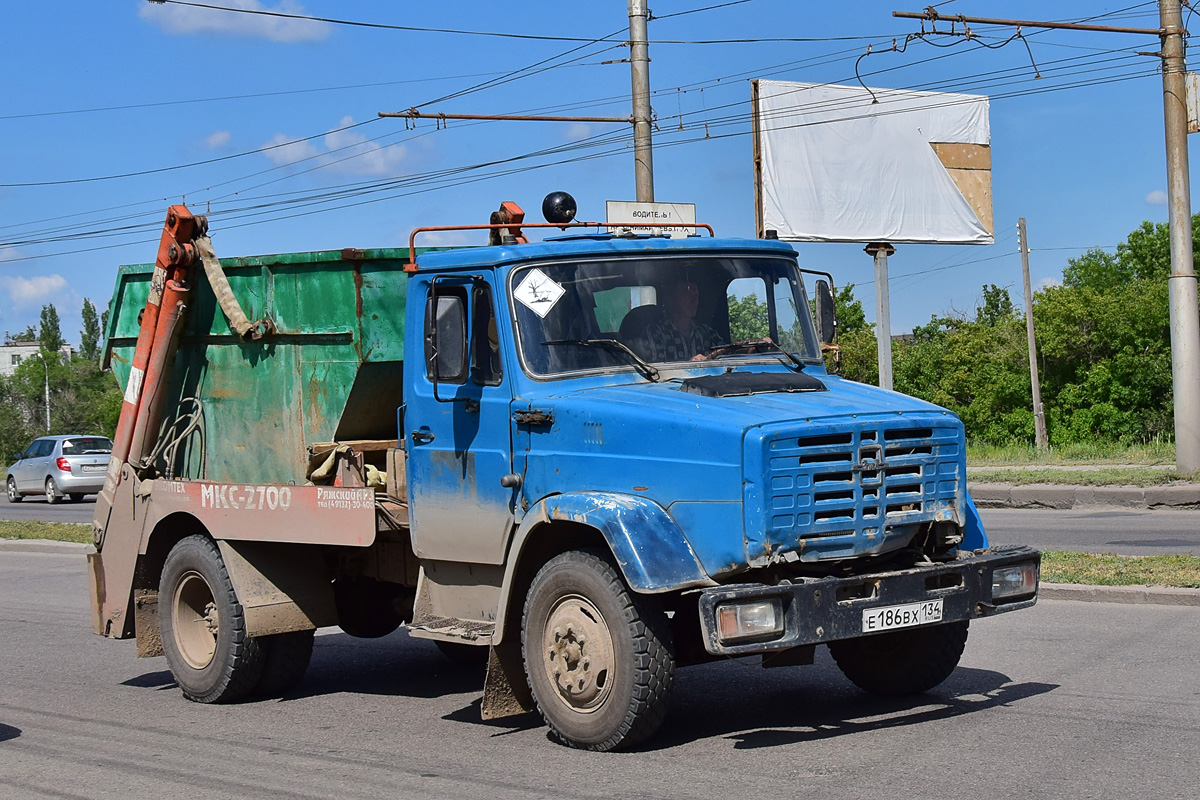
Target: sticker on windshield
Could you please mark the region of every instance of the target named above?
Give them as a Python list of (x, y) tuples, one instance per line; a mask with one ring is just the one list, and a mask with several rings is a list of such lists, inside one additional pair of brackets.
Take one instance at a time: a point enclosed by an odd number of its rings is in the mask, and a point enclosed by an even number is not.
[(565, 293), (565, 289), (540, 270), (534, 267), (525, 277), (516, 288), (513, 293), (514, 298), (543, 319), (548, 314)]

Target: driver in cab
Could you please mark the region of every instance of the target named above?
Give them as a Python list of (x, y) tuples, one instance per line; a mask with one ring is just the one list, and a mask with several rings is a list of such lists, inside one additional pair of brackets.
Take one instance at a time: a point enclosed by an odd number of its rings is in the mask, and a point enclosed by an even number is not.
[(722, 340), (711, 326), (695, 320), (699, 305), (700, 294), (697, 284), (686, 278), (669, 285), (665, 290), (663, 300), (664, 318), (647, 326), (634, 349), (649, 361), (656, 362), (707, 360), (707, 353)]

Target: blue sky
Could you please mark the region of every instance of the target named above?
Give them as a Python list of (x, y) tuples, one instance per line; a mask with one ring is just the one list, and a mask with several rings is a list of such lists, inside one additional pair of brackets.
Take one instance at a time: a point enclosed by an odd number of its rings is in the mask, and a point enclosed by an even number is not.
[[(167, 204), (185, 200), (195, 213), (209, 212), (215, 249), (224, 256), (321, 249), (402, 246), (413, 226), (482, 223), (503, 200), (515, 200), (538, 222), (543, 195), (560, 188), (577, 197), (581, 219), (601, 219), (608, 199), (635, 199), (629, 126), (588, 123), (452, 122), (445, 128), (375, 115), (419, 105), (424, 111), (627, 116), (631, 81), (626, 58), (627, 2), (422, 3), (315, 0), (198, 0), (210, 4), (390, 25), (609, 41), (595, 43), (383, 29), (301, 21), (139, 0), (11, 4), (0, 65), (0, 330), (15, 332), (36, 323), (42, 304), (55, 303), (68, 341), (77, 342), (83, 297), (105, 308), (118, 264), (152, 261)], [(1166, 220), (1162, 98), (1156, 59), (1134, 54), (1158, 49), (1157, 38), (1137, 35), (1025, 30), (1040, 79), (1021, 40), (995, 50), (1013, 31), (977, 26), (978, 43), (945, 36), (913, 41), (904, 53), (888, 52), (893, 39), (921, 29), (919, 22), (891, 18), (892, 10), (921, 10), (928, 0), (838, 3), (756, 0), (703, 11), (723, 0), (658, 0), (650, 26), (657, 200), (696, 203), (698, 218), (727, 236), (754, 236), (749, 99), (751, 78), (853, 84), (856, 59), (872, 46), (858, 66), (868, 85), (990, 94), (995, 246), (900, 246), (891, 260), (892, 331), (905, 332), (936, 314), (973, 311), (985, 282), (1009, 287), (1018, 303), (1021, 289), (1015, 229), (1018, 216), (1027, 217), (1035, 285), (1059, 280), (1067, 258), (1091, 246), (1113, 247), (1143, 220)], [(1071, 20), (1104, 15), (1097, 23), (1157, 28), (1155, 2), (952, 0), (938, 11), (990, 17)], [(839, 284), (853, 283), (873, 318), (872, 263), (859, 245), (800, 244), (805, 265), (831, 270)], [(451, 234), (440, 243), (474, 243), (472, 238)]]

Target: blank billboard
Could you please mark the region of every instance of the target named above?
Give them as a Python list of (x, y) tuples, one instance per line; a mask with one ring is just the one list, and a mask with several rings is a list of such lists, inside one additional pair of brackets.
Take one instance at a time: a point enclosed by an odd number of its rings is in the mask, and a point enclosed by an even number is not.
[(774, 229), (782, 240), (797, 241), (977, 244), (993, 244), (989, 104), (986, 96), (760, 80), (753, 82), (757, 219), (759, 235)]

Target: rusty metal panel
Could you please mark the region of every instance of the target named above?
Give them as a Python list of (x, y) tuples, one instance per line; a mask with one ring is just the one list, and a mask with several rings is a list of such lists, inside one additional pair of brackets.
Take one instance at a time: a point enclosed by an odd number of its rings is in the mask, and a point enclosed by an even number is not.
[(376, 521), (374, 489), (367, 488), (262, 484), (218, 483), (203, 481), (157, 480), (153, 482), (147, 530), (172, 513), (184, 512), (194, 517), (218, 540), (281, 542), (368, 547), (375, 541)]
[[(277, 332), (258, 342), (245, 343), (232, 333), (207, 281), (197, 281), (167, 394), (165, 422), (183, 421), (194, 408), (190, 398), (200, 400), (202, 422), (180, 449), (172, 476), (221, 482), (262, 483), (302, 482), (305, 445), (342, 435), (363, 439), (396, 439), (396, 410), (403, 401), (399, 378), (403, 356), (404, 311), (408, 277), (402, 270), (408, 250), (381, 249), (295, 253), (220, 260), (234, 294), (248, 316), (273, 319)], [(105, 338), (105, 357), (124, 388), (138, 330), (137, 314), (145, 305), (152, 264), (120, 267)]]

